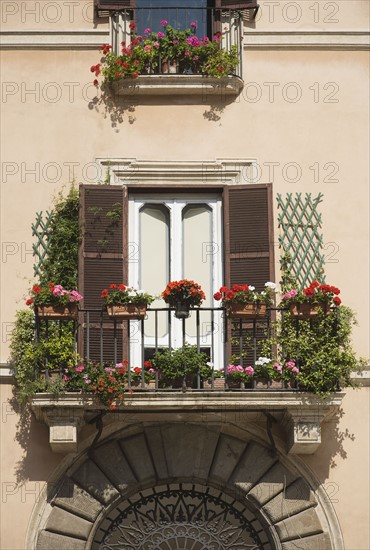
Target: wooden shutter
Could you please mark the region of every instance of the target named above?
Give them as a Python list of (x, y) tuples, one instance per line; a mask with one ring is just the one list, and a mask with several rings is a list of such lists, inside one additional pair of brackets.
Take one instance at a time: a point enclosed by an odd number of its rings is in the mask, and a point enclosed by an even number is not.
[(136, 0), (94, 0), (94, 4), (96, 12), (99, 17), (104, 17), (108, 16), (110, 11), (121, 11), (133, 9), (136, 7)]
[[(272, 200), (272, 187), (270, 183), (262, 185), (236, 186), (227, 186), (224, 191), (225, 285), (230, 287), (234, 284), (247, 284), (255, 286), (256, 290), (261, 291), (267, 281), (275, 282), (274, 267), (274, 254)], [(255, 352), (251, 347), (243, 348), (246, 355), (240, 362), (245, 366), (253, 364), (254, 358), (260, 356), (260, 346), (266, 336), (265, 330), (266, 325), (254, 322), (243, 324), (242, 334), (244, 343), (255, 343), (256, 347)], [(233, 354), (240, 355), (239, 344), (234, 341), (231, 324), (229, 325), (227, 350), (228, 358)], [(240, 326), (237, 324), (235, 335), (239, 334)]]
[[(80, 188), (80, 215), (82, 240), (80, 249), (79, 266), (79, 289), (84, 298), (81, 306), (87, 310), (98, 310), (90, 313), (89, 350), (89, 358), (100, 361), (101, 343), (100, 323), (103, 319), (103, 343), (104, 359), (113, 361), (114, 353), (114, 325), (105, 313), (102, 318), (99, 310), (102, 306), (101, 291), (111, 283), (127, 283), (127, 204), (127, 188), (106, 186), (82, 186)], [(80, 330), (79, 338), (80, 342), (79, 349), (79, 354), (86, 357), (87, 343), (86, 312), (83, 317), (84, 330)], [(124, 342), (125, 336), (121, 327), (118, 333), (118, 352), (122, 361), (125, 350)]]
[(257, 0), (216, 0), (215, 4), (216, 8), (229, 9), (241, 10), (248, 9), (255, 9), (258, 7)]
[(224, 192), (225, 273), (225, 282), (227, 286), (234, 284), (250, 284), (256, 287), (256, 290), (262, 290), (266, 281), (274, 281), (274, 258), (272, 204), (272, 191), (270, 183), (261, 185), (237, 186), (228, 186)]

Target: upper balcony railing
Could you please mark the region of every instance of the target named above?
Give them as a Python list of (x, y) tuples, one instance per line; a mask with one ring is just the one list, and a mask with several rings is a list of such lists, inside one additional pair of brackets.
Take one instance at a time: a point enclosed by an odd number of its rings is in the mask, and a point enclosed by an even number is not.
[[(208, 74), (203, 63), (214, 55), (204, 47), (204, 37), (211, 42), (216, 41), (219, 49), (230, 54), (236, 51), (236, 61), (230, 67), (229, 74), (242, 78), (243, 22), (243, 12), (233, 9), (223, 9), (212, 7), (155, 7), (145, 8), (137, 7), (133, 9), (110, 11), (110, 30), (112, 50), (116, 55), (121, 55), (122, 47), (126, 47), (138, 39), (146, 50), (155, 43), (154, 48), (158, 48), (158, 54), (153, 57), (150, 63), (146, 64), (140, 75), (191, 75)], [(186, 37), (180, 33), (186, 29), (192, 34)], [(221, 61), (225, 64), (227, 60), (225, 56)], [(209, 65), (207, 71), (211, 70)], [(191, 39), (186, 42), (186, 38)]]

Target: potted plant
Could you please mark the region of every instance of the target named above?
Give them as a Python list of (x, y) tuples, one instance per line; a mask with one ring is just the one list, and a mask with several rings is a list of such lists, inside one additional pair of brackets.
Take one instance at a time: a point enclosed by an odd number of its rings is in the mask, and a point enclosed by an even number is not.
[(255, 362), (254, 373), (254, 387), (259, 389), (276, 388), (283, 388), (283, 368), (281, 364), (277, 361), (273, 360), (269, 357), (260, 356)]
[(116, 317), (124, 320), (135, 319), (141, 319), (145, 318), (147, 306), (151, 304), (156, 298), (144, 291), (129, 287), (122, 283), (121, 284), (111, 283), (108, 288), (103, 289), (101, 293), (101, 297), (104, 301), (105, 308), (109, 316)]
[(180, 319), (188, 318), (189, 316), (190, 307), (200, 306), (206, 297), (200, 285), (192, 280), (185, 279), (178, 281), (173, 281), (168, 283), (165, 290), (162, 293), (163, 300), (170, 305), (170, 307), (175, 308), (175, 316)]
[(255, 287), (247, 284), (243, 285), (235, 284), (230, 288), (223, 286), (214, 295), (214, 300), (222, 300), (222, 304), (226, 309), (228, 316), (232, 318), (255, 318), (266, 316), (267, 306), (272, 304), (276, 287), (275, 283), (266, 281), (264, 290), (260, 292), (255, 291)]
[(183, 347), (175, 349), (166, 348), (158, 351), (154, 354), (152, 362), (154, 369), (158, 372), (160, 387), (181, 387), (185, 389), (193, 386), (195, 377), (199, 375), (201, 380), (208, 379), (211, 375), (211, 368), (207, 365), (208, 357), (204, 352), (198, 352), (197, 347), (185, 343)]
[(243, 388), (247, 385), (251, 385), (254, 373), (254, 368), (250, 366), (245, 367), (245, 368), (241, 365), (228, 364), (225, 371), (226, 381), (228, 388)]
[(31, 297), (26, 301), (26, 305), (34, 307), (36, 316), (50, 318), (51, 320), (66, 319), (77, 319), (78, 308), (77, 303), (84, 298), (75, 290), (65, 290), (62, 285), (55, 284), (54, 282), (50, 282), (46, 285), (33, 285), (31, 292)]
[(328, 315), (332, 307), (338, 307), (341, 303), (339, 296), (340, 292), (339, 288), (326, 284), (321, 284), (317, 281), (313, 281), (308, 287), (301, 290), (294, 288), (283, 294), (281, 298), (281, 306), (285, 308), (288, 307), (291, 316), (295, 318), (306, 319), (320, 315)]

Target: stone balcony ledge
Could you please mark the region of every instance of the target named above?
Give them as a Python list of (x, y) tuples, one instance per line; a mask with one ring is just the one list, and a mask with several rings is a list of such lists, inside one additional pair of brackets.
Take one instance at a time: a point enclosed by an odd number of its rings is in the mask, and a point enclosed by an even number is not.
[(231, 75), (220, 78), (202, 75), (166, 74), (164, 75), (141, 75), (137, 78), (133, 79), (125, 79), (114, 82), (110, 85), (111, 90), (116, 95), (135, 98), (145, 96), (198, 96), (203, 102), (209, 98), (220, 99), (225, 96), (238, 96), (244, 85), (243, 79), (235, 75)]
[[(301, 392), (267, 392), (259, 391), (247, 392), (189, 391), (184, 393), (169, 391), (157, 391), (155, 392), (136, 392), (125, 395), (125, 402), (114, 411), (115, 419), (119, 413), (144, 413), (173, 415), (174, 420), (180, 415), (190, 413), (199, 417), (210, 414), (242, 413), (245, 420), (256, 421), (256, 413), (261, 413), (261, 419), (270, 416), (285, 428), (288, 454), (314, 454), (321, 442), (321, 423), (334, 415), (341, 405), (345, 393), (337, 393), (324, 400), (319, 399), (315, 395)], [(31, 401), (31, 408), (37, 420), (46, 423), (49, 427), (49, 441), (53, 451), (62, 453), (78, 451), (78, 432), (84, 424), (105, 409), (96, 397), (79, 393), (66, 393), (58, 396), (47, 394), (36, 394)]]

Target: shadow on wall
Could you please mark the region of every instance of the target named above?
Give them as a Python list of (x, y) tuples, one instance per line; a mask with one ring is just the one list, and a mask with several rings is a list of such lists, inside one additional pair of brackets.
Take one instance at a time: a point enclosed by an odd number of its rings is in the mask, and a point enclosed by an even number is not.
[(15, 463), (14, 473), (17, 484), (22, 485), (29, 481), (36, 481), (40, 482), (47, 481), (49, 477), (60, 462), (62, 457), (52, 453), (48, 440), (49, 436), (49, 428), (44, 424), (39, 423), (32, 414), (28, 404), (20, 405), (15, 394), (13, 398), (8, 401), (14, 413), (18, 415), (18, 421), (16, 427), (15, 441), (19, 444), (23, 452), (23, 457)]
[(210, 122), (216, 122), (220, 121), (225, 108), (236, 99), (229, 97), (220, 93), (220, 97), (216, 94), (192, 97), (191, 95), (163, 97), (157, 96), (140, 96), (140, 89), (133, 89), (132, 94), (124, 96), (120, 96), (113, 93), (108, 85), (103, 85), (96, 95), (88, 104), (88, 110), (94, 110), (98, 113), (102, 114), (104, 118), (110, 118), (111, 126), (116, 132), (120, 131), (120, 126), (126, 121), (130, 124), (134, 124), (136, 120), (136, 107), (139, 105), (171, 106), (176, 105), (206, 105), (209, 107), (203, 113), (203, 118)]

